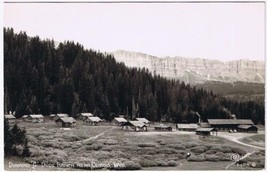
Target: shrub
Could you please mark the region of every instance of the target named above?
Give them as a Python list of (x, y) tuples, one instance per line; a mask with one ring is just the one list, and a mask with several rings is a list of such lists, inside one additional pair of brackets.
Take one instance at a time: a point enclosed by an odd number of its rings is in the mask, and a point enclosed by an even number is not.
[(154, 161), (146, 159), (143, 159), (140, 161), (140, 165), (143, 167), (152, 167), (156, 166), (156, 163)]
[(15, 148), (16, 146), (17, 153), (20, 157), (21, 156), (23, 152), (24, 147), (21, 145), (16, 145)]
[(194, 142), (188, 142), (185, 146), (185, 148), (191, 148), (195, 146), (196, 146), (198, 145)]
[(186, 149), (186, 146), (183, 144), (170, 144), (172, 145), (168, 145), (168, 147), (180, 150), (182, 150)]
[(219, 161), (231, 161), (231, 157), (230, 159), (231, 156), (231, 153), (226, 153), (218, 152), (215, 154), (219, 159)]
[(202, 153), (206, 151), (208, 149), (204, 146), (197, 146), (190, 149), (190, 151), (194, 153)]
[(108, 141), (103, 144), (110, 145), (117, 145), (118, 143), (119, 142), (113, 139), (109, 139)]
[(193, 155), (192, 155), (186, 160), (190, 161), (201, 162), (205, 160), (204, 156), (202, 155), (197, 156)]
[(219, 157), (215, 155), (205, 155), (204, 158), (205, 156), (205, 161), (215, 161), (213, 162), (219, 161)]
[(231, 149), (233, 153), (236, 153), (240, 155), (240, 156), (246, 154), (246, 150), (245, 152), (243, 149), (236, 147), (232, 147)]
[(140, 170), (142, 168), (140, 164), (136, 162), (132, 161), (127, 161), (124, 163), (125, 167), (123, 170)]
[(167, 154), (176, 154), (176, 150), (170, 148), (164, 147), (163, 148), (155, 150), (156, 153)]
[(169, 166), (174, 167), (178, 165), (179, 164), (175, 161), (171, 160), (167, 162), (167, 166)]
[(95, 150), (95, 151), (99, 150), (104, 146), (100, 145), (92, 144), (94, 145), (88, 146), (87, 145), (86, 150)]
[(156, 166), (161, 167), (166, 167), (167, 165), (167, 163), (163, 160), (157, 160), (156, 162)]
[(225, 146), (221, 147), (224, 149), (222, 149), (223, 151), (221, 152), (226, 153), (231, 153), (232, 151), (231, 147)]
[(138, 146), (141, 147), (156, 147), (156, 145), (152, 143), (139, 143)]
[[(220, 151), (214, 150), (208, 150), (204, 153), (207, 154), (214, 154)], [(221, 153), (222, 153), (222, 152), (221, 151)]]

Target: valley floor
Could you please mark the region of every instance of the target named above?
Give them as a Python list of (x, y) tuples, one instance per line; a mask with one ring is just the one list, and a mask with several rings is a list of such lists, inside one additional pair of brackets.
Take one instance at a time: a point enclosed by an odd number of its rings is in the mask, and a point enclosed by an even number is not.
[[(15, 171), (28, 170), (47, 171), (86, 170), (90, 169), (101, 170), (109, 169), (118, 170), (164, 170), (224, 170), (229, 164), (233, 163), (232, 156), (237, 154), (241, 157), (247, 153), (252, 152), (254, 153), (247, 158), (245, 162), (242, 166), (232, 165), (228, 169), (248, 170), (263, 169), (265, 161), (265, 153), (264, 148), (259, 145), (252, 145), (258, 141), (264, 141), (264, 131), (259, 131), (259, 134), (218, 132), (218, 137), (201, 137), (192, 132), (183, 132), (179, 131), (167, 132), (155, 131), (153, 125), (148, 128), (148, 132), (123, 131), (121, 127), (113, 125), (107, 124), (100, 126), (87, 126), (82, 124), (82, 121), (78, 121), (77, 126), (68, 130), (64, 130), (59, 127), (51, 120), (47, 119), (44, 123), (34, 124), (20, 121), (19, 126), (25, 127), (29, 141), (29, 145), (31, 156), (23, 159), (15, 157), (5, 158), (5, 169)], [(23, 164), (25, 167), (15, 167), (15, 164)], [(192, 156), (185, 158), (189, 152)], [(30, 164), (33, 162), (37, 164)]]

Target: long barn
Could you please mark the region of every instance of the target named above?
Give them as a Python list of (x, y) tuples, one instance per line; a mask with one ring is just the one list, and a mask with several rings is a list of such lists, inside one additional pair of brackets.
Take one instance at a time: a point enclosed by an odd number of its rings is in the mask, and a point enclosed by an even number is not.
[(208, 119), (208, 122), (211, 127), (216, 129), (219, 130), (237, 130), (239, 125), (248, 125), (250, 126), (254, 124), (252, 121), (253, 120), (247, 119)]

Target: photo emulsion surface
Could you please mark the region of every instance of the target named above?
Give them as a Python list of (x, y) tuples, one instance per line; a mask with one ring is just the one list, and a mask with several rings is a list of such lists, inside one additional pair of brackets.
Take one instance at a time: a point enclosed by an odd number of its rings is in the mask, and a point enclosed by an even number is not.
[(265, 168), (265, 54), (265, 6), (264, 2), (236, 3), (213, 2), (207, 3), (182, 2), (156, 3), (119, 2), (92, 3), (88, 2), (78, 3), (18, 2), (14, 3), (4, 2), (3, 6), (4, 100), (4, 169), (10, 171), (45, 171), (118, 170), (172, 171), (187, 170), (260, 170)]

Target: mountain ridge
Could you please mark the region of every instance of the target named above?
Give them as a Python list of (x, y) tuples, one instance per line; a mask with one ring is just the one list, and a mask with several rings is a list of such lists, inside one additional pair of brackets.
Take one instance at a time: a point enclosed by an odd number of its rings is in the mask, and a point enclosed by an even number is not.
[(118, 50), (111, 53), (118, 62), (122, 62), (129, 67), (146, 68), (154, 75), (159, 75), (171, 79), (178, 79), (187, 83), (204, 83), (207, 81), (217, 81), (230, 83), (239, 81), (246, 82), (264, 83), (265, 71), (265, 66), (264, 61), (259, 61), (246, 59), (242, 59), (224, 62), (219, 60), (214, 60), (198, 58), (191, 58), (175, 56), (176, 57), (159, 57), (143, 53), (122, 50)]

